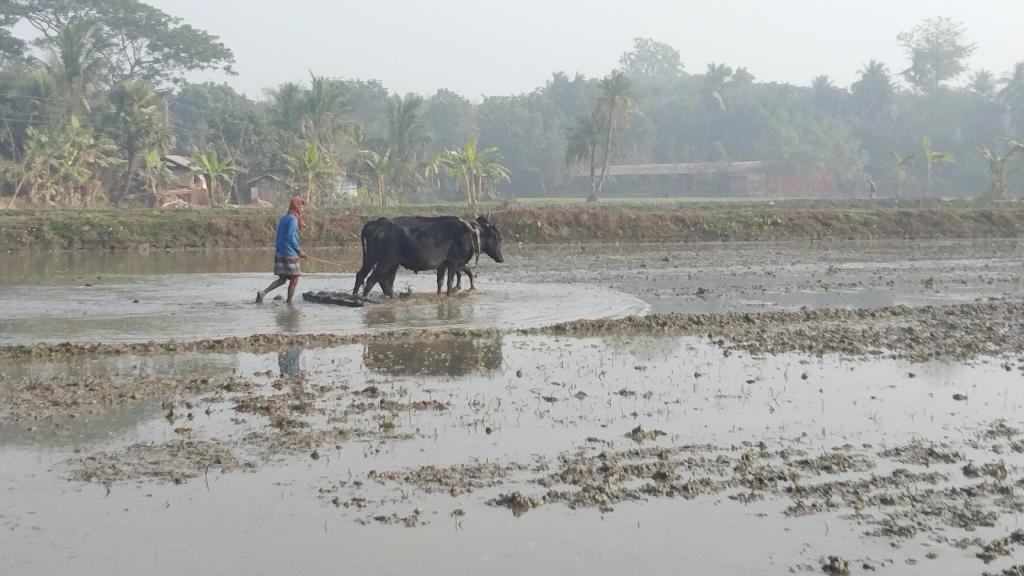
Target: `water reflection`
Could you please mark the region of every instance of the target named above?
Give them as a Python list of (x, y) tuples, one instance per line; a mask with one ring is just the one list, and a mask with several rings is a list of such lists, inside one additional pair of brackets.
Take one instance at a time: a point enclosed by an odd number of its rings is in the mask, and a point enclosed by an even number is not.
[(286, 305), (278, 307), (275, 313), (275, 322), (279, 329), (284, 332), (293, 333), (300, 331), (301, 327), (301, 318), (302, 314), (299, 308), (293, 305)]
[(385, 305), (377, 305), (367, 310), (364, 316), (364, 322), (368, 325), (393, 324), (397, 322), (396, 310), (393, 307)]
[(502, 337), (500, 335), (487, 338), (476, 338), (468, 336), (447, 336), (425, 341), (406, 341), (368, 344), (364, 347), (363, 360), (365, 366), (373, 371), (394, 376), (422, 375), (445, 376), (462, 376), (480, 370), (494, 370), (500, 368), (503, 362)]
[(293, 376), (298, 376), (301, 370), (301, 355), (302, 351), (299, 349), (290, 349), (285, 352), (278, 354), (278, 363), (281, 375), (284, 376), (288, 375)]
[(462, 318), (461, 308), (458, 302), (457, 302), (452, 299), (446, 299), (446, 300), (438, 303), (437, 310), (437, 320), (453, 320)]

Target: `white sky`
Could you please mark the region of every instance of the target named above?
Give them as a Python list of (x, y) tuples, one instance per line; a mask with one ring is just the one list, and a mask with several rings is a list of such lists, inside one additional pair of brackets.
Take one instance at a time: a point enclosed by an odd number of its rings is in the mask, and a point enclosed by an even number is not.
[[(239, 75), (226, 81), (251, 97), (260, 97), (262, 88), (307, 79), (309, 72), (346, 78), (379, 79), (392, 91), (429, 94), (446, 87), (470, 98), (528, 92), (543, 84), (555, 70), (600, 77), (616, 66), (622, 53), (632, 48), (632, 37), (649, 37), (677, 48), (688, 72), (701, 73), (710, 61), (745, 67), (760, 80), (807, 85), (816, 74), (829, 74), (839, 85), (848, 86), (864, 63), (873, 58), (884, 61), (895, 74), (909, 65), (894, 37), (928, 17), (947, 16), (965, 24), (969, 38), (979, 45), (970, 62), (972, 69), (987, 68), (999, 76), (1024, 58), (1024, 0), (508, 0), (504, 2), (485, 0), (145, 0), (163, 10), (220, 37), (235, 53)], [(224, 75), (200, 74), (193, 80), (225, 80)]]

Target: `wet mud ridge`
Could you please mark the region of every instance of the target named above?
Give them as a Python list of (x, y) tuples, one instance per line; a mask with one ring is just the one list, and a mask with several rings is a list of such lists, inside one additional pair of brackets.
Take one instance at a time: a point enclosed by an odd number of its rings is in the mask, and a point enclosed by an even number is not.
[(835, 353), (858, 357), (885, 357), (924, 361), (938, 359), (957, 360), (1014, 354), (1024, 349), (1024, 301), (993, 299), (985, 302), (925, 307), (894, 306), (868, 309), (803, 309), (796, 311), (739, 312), (704, 314), (660, 314), (612, 319), (571, 321), (537, 329), (410, 329), (368, 334), (269, 334), (188, 341), (176, 340), (135, 343), (43, 343), (0, 347), (0, 358), (42, 359), (75, 356), (102, 356), (200, 353), (273, 352), (292, 348), (313, 349), (355, 344), (389, 343), (411, 339), (426, 341), (462, 336), (488, 338), (508, 334), (583, 337), (638, 334), (707, 336), (712, 343), (731, 351), (741, 350), (757, 355), (799, 352), (815, 355)]

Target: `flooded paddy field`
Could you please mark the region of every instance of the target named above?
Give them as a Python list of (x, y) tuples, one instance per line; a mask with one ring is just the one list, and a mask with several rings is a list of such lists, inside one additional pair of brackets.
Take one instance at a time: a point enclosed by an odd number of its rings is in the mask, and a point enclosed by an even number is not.
[[(244, 346), (109, 348), (93, 353), (45, 347), (24, 355), (7, 347), (0, 370), (0, 573), (24, 574), (365, 572), (403, 574), (677, 572), (682, 565), (697, 573), (810, 573), (1009, 574), (1024, 562), (1024, 353), (1020, 246), (996, 242), (808, 245), (626, 245), (508, 248), (506, 265), (481, 262), (478, 291), (449, 299), (432, 296), (433, 278), (402, 274), (395, 288), (412, 287), (414, 297), (355, 309), (249, 302), (248, 293), (266, 283), (265, 252), (87, 256), (62, 268), (48, 259), (0, 259), (3, 345), (70, 341), (114, 344), (281, 333)], [(319, 283), (351, 286), (352, 273), (343, 269), (304, 276), (300, 290)], [(352, 254), (322, 256), (350, 267)], [(317, 337), (319, 333), (347, 334), (345, 341)], [(275, 319), (296, 313), (297, 325)]]

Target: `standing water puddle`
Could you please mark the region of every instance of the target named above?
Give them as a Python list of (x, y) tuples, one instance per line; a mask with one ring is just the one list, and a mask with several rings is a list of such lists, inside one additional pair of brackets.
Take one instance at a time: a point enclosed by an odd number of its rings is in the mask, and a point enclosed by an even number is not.
[[(35, 416), (0, 427), (0, 493), (9, 494), (0, 508), (0, 572), (17, 574), (204, 573), (243, 574), (354, 572), (414, 574), (559, 572), (573, 574), (674, 571), (682, 561), (696, 573), (776, 573), (820, 569), (819, 556), (832, 554), (902, 574), (964, 574), (1009, 564), (1011, 558), (998, 556), (990, 567), (975, 557), (982, 544), (952, 545), (960, 540), (987, 543), (1018, 529), (1015, 507), (998, 489), (988, 494), (977, 486), (1009, 486), (1020, 479), (1024, 392), (1021, 365), (908, 364), (902, 361), (731, 355), (699, 338), (612, 337), (583, 339), (507, 336), (459, 336), (260, 354), (123, 357), (40, 364), (9, 362), (0, 369), (10, 379), (69, 376), (114, 381), (147, 377), (200, 379), (211, 387), (122, 401), (113, 410), (85, 402), (64, 408), (37, 406)], [(620, 478), (591, 485), (573, 475), (606, 474), (611, 464)], [(1, 387), (0, 408), (18, 408), (19, 395)], [(862, 506), (841, 483), (861, 481)], [(526, 500), (523, 507), (500, 504), (513, 493)], [(752, 488), (754, 478), (775, 478), (776, 485)], [(936, 490), (930, 501), (910, 497)], [(599, 487), (613, 498), (591, 498)]]

